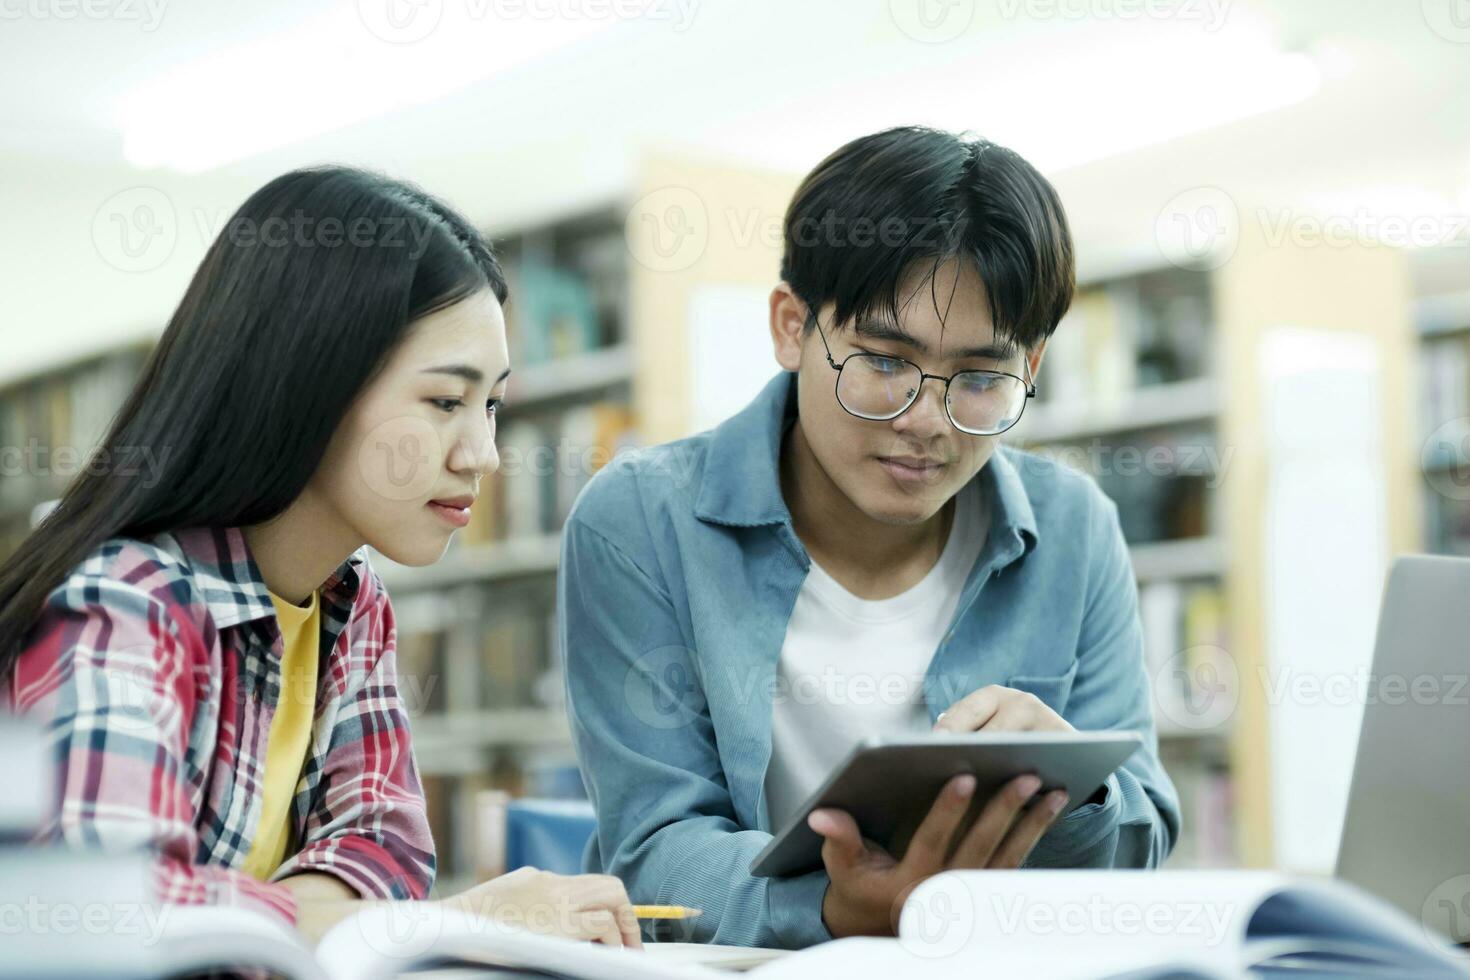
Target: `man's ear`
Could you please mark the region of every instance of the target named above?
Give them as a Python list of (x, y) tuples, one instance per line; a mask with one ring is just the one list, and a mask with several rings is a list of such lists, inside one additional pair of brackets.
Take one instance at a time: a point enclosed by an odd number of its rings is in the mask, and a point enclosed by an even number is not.
[(804, 327), (808, 313), (808, 306), (799, 299), (789, 285), (782, 280), (773, 290), (770, 296), (770, 327), (775, 357), (779, 365), (786, 371), (795, 372), (800, 368), (805, 335)]
[(1043, 340), (1035, 347), (1027, 350), (1026, 357), (1030, 364), (1030, 373), (1033, 384), (1037, 383), (1043, 358), (1045, 353), (1049, 338)]

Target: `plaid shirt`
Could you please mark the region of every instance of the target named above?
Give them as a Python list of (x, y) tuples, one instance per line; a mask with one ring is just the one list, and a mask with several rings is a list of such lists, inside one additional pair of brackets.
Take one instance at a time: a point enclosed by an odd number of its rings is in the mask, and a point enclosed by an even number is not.
[(280, 691), (281, 636), (269, 594), (238, 528), (187, 530), (142, 541), (117, 538), (103, 544), (52, 592), (16, 666), (8, 692), (11, 709), (44, 717), (59, 767), (59, 808), (40, 838), (111, 850), (150, 847), (157, 855), (155, 880), (163, 902), (248, 906), (295, 921), (296, 901), (278, 879), (301, 872), (325, 872), (368, 898), (424, 898), (433, 882), (435, 859), (405, 711), (396, 686), (394, 616), (385, 590), (360, 550), (338, 569), (321, 590), (323, 649), (311, 743), (291, 807), (293, 854), (266, 883), (239, 871), (254, 839), (261, 811), (267, 740)]

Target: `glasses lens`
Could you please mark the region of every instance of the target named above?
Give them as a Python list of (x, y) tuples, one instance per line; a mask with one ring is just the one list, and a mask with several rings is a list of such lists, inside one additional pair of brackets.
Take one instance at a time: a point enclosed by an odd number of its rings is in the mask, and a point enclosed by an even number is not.
[(1026, 390), (1024, 383), (1018, 378), (995, 373), (972, 371), (955, 375), (948, 389), (948, 406), (952, 419), (957, 427), (972, 434), (998, 434), (1014, 425), (1024, 410)]
[(895, 417), (911, 404), (916, 396), (922, 375), (917, 367), (901, 359), (870, 355), (853, 355), (845, 361), (838, 380), (837, 395), (842, 406), (850, 413), (868, 419), (883, 420)]

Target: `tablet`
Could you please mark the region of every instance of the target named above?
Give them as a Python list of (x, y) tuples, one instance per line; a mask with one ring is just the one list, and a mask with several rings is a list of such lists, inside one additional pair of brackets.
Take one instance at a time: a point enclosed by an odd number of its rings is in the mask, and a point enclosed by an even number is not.
[(1082, 805), (1143, 742), (1140, 733), (1132, 731), (1097, 732), (1022, 732), (927, 735), (866, 739), (853, 750), (752, 862), (749, 873), (761, 877), (784, 877), (822, 868), (821, 851), (823, 838), (807, 826), (810, 811), (826, 806), (845, 810), (853, 816), (863, 834), (898, 858), (948, 780), (963, 773), (976, 776), (975, 796), (960, 828), (967, 831), (993, 793), (1014, 777), (1033, 772), (1043, 780), (1035, 800), (1050, 789), (1064, 788), (1070, 793), (1072, 810)]

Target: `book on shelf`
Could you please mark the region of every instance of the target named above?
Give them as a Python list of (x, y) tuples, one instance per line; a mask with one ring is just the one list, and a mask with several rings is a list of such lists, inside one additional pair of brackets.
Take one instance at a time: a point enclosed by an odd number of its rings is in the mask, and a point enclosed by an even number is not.
[(100, 445), (107, 429), (135, 383), (145, 355), (142, 348), (129, 348), (27, 381), (17, 383), (0, 390), (0, 444), (19, 457), (0, 481), (0, 509), (9, 517), (26, 520), (33, 505), (60, 496), (71, 479), (87, 466), (90, 454)]
[(458, 797), (457, 776), (421, 771), (420, 779), (431, 837), (435, 846), (436, 868), (437, 874), (443, 875), (447, 869), (455, 868), (459, 859), (456, 846), (456, 829), (454, 817), (455, 803)]
[(442, 630), (416, 630), (408, 633), (400, 630), (397, 636), (397, 663), (401, 689), (413, 717), (442, 714), (446, 708), (447, 647), (448, 633)]
[(1171, 269), (1153, 271), (1134, 278), (1130, 284), (1133, 295), (1130, 309), (1134, 317), (1136, 360), (1135, 383), (1140, 387), (1172, 383), (1205, 376), (1214, 370), (1212, 347), (1214, 334), (1209, 274), (1196, 271)]
[(1101, 490), (1118, 506), (1119, 520), (1126, 539), (1131, 545), (1205, 537), (1214, 525), (1215, 488), (1221, 478), (1218, 442), (1213, 432), (1198, 428), (1169, 428), (1094, 438), (1085, 442), (1070, 441), (1043, 447), (1034, 451), (1093, 476)]
[(526, 259), (515, 265), (512, 273), (514, 280), (513, 304), (516, 308), (511, 349), (513, 363), (529, 365), (568, 358), (594, 349), (599, 345), (599, 329), (596, 310), (589, 286), (582, 276), (535, 259)]
[(502, 468), (481, 481), (481, 497), (471, 512), (471, 522), (460, 534), (461, 545), (470, 546), (509, 540), (523, 540), (558, 532), (585, 484), (620, 453), (637, 445), (632, 410), (625, 402), (601, 401), (507, 421), (499, 431), (498, 446)]
[(542, 617), (529, 601), (507, 601), (495, 604), (482, 631), (482, 706), (486, 708), (520, 708), (531, 704), (547, 662)]
[(570, 410), (561, 417), (559, 444), (567, 457), (558, 468), (552, 526), (558, 529), (564, 524), (578, 495), (594, 475), (611, 462), (614, 457), (635, 445), (632, 409), (626, 404), (614, 402), (600, 402)]
[(1212, 348), (1214, 332), (1208, 274), (1167, 268), (1079, 288), (1070, 307), (1048, 344), (1043, 384), (1039, 385), (1038, 400), (1043, 404), (1074, 409), (1106, 409), (1122, 404), (1132, 393), (1144, 388), (1205, 377), (1213, 370)]
[(1239, 860), (1235, 843), (1234, 782), (1229, 766), (1223, 759), (1197, 753), (1192, 744), (1167, 743), (1161, 750), (1162, 758), (1180, 798), (1181, 816), (1180, 834), (1165, 866), (1171, 869), (1233, 868), (1238, 866)]
[[(1447, 423), (1470, 416), (1470, 335), (1452, 335), (1447, 337), (1426, 339), (1420, 350), (1420, 412), (1425, 432), (1434, 432)], [(1445, 463), (1453, 459), (1455, 450), (1465, 448), (1454, 446), (1454, 440), (1446, 440), (1444, 447), (1435, 447), (1445, 452)], [(1465, 433), (1470, 438), (1470, 426)]]
[(1225, 633), (1225, 609), (1223, 587), (1217, 583), (1204, 581), (1188, 583), (1167, 579), (1148, 582), (1139, 590), (1139, 613), (1144, 636), (1145, 657), (1153, 689), (1155, 715), (1165, 724), (1179, 725), (1190, 731), (1219, 711), (1210, 699), (1218, 692), (1202, 689), (1205, 684), (1219, 683), (1219, 659), (1228, 648)]

